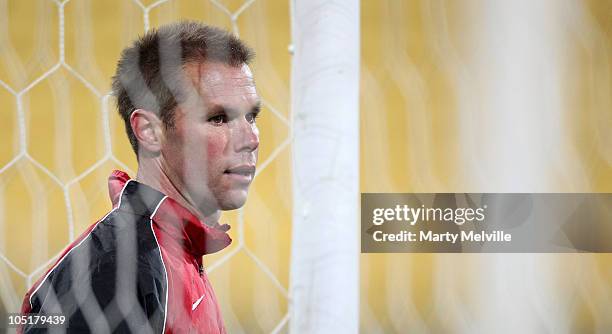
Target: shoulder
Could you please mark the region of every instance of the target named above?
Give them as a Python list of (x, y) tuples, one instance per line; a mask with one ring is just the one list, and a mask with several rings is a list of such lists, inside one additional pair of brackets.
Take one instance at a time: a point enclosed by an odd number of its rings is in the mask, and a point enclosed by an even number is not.
[[(60, 303), (72, 303), (76, 294), (90, 292), (101, 302), (108, 301), (114, 297), (115, 286), (117, 281), (130, 281), (139, 287), (142, 281), (146, 287), (151, 282), (157, 282), (154, 286), (162, 283), (162, 263), (149, 218), (116, 209), (110, 212), (89, 228), (70, 245), (66, 248), (61, 257), (33, 287), (28, 293), (24, 302), (28, 301), (33, 311), (41, 307), (50, 297)], [(55, 296), (50, 296), (51, 291)]]

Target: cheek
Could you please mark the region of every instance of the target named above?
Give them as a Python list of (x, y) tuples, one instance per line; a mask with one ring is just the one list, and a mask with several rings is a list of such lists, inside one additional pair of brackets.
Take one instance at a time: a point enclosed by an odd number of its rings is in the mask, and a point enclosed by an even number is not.
[(216, 136), (214, 135), (207, 138), (206, 143), (206, 153), (208, 164), (213, 170), (224, 168), (225, 161), (223, 161), (224, 152), (226, 147), (226, 143), (224, 137), (220, 135)]
[(207, 132), (204, 129), (192, 126), (186, 126), (169, 141), (167, 149), (169, 158), (173, 164), (181, 170), (185, 174), (194, 176), (199, 175), (204, 171), (211, 176), (218, 174), (220, 168), (224, 168), (224, 151), (226, 147), (226, 142), (224, 134), (213, 131)]

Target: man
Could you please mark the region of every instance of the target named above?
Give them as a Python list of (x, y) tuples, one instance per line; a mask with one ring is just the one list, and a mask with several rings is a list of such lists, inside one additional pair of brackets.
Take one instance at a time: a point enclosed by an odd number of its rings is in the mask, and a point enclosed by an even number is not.
[[(214, 293), (202, 265), (202, 256), (225, 248), (232, 241), (226, 232), (230, 228), (218, 222), (222, 210), (237, 209), (244, 205), (249, 186), (254, 176), (259, 144), (258, 130), (255, 121), (261, 107), (249, 66), (253, 52), (239, 40), (227, 32), (192, 21), (164, 26), (149, 32), (123, 51), (112, 83), (119, 111), (125, 122), (127, 134), (138, 159), (137, 179), (132, 179), (124, 172), (114, 171), (108, 180), (113, 209), (68, 247), (57, 262), (26, 294), (22, 312), (42, 315), (57, 314), (65, 316), (68, 332), (225, 333), (225, 328)], [(22, 330), (29, 333), (46, 330), (27, 325)]]

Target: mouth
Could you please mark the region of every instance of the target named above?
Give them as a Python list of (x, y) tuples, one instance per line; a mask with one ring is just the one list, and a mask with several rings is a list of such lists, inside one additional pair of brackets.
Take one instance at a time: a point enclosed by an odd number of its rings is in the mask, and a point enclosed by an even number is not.
[(250, 183), (252, 180), (255, 173), (255, 165), (239, 165), (230, 168), (224, 171), (224, 175), (226, 175), (236, 181), (243, 183)]

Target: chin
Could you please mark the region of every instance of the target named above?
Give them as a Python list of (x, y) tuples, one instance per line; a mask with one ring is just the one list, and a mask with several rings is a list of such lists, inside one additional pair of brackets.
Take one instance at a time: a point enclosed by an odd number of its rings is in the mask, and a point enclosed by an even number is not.
[(247, 195), (246, 192), (241, 192), (236, 194), (232, 194), (229, 196), (227, 196), (221, 200), (219, 200), (219, 206), (221, 210), (225, 211), (238, 209), (242, 207), (246, 202)]

